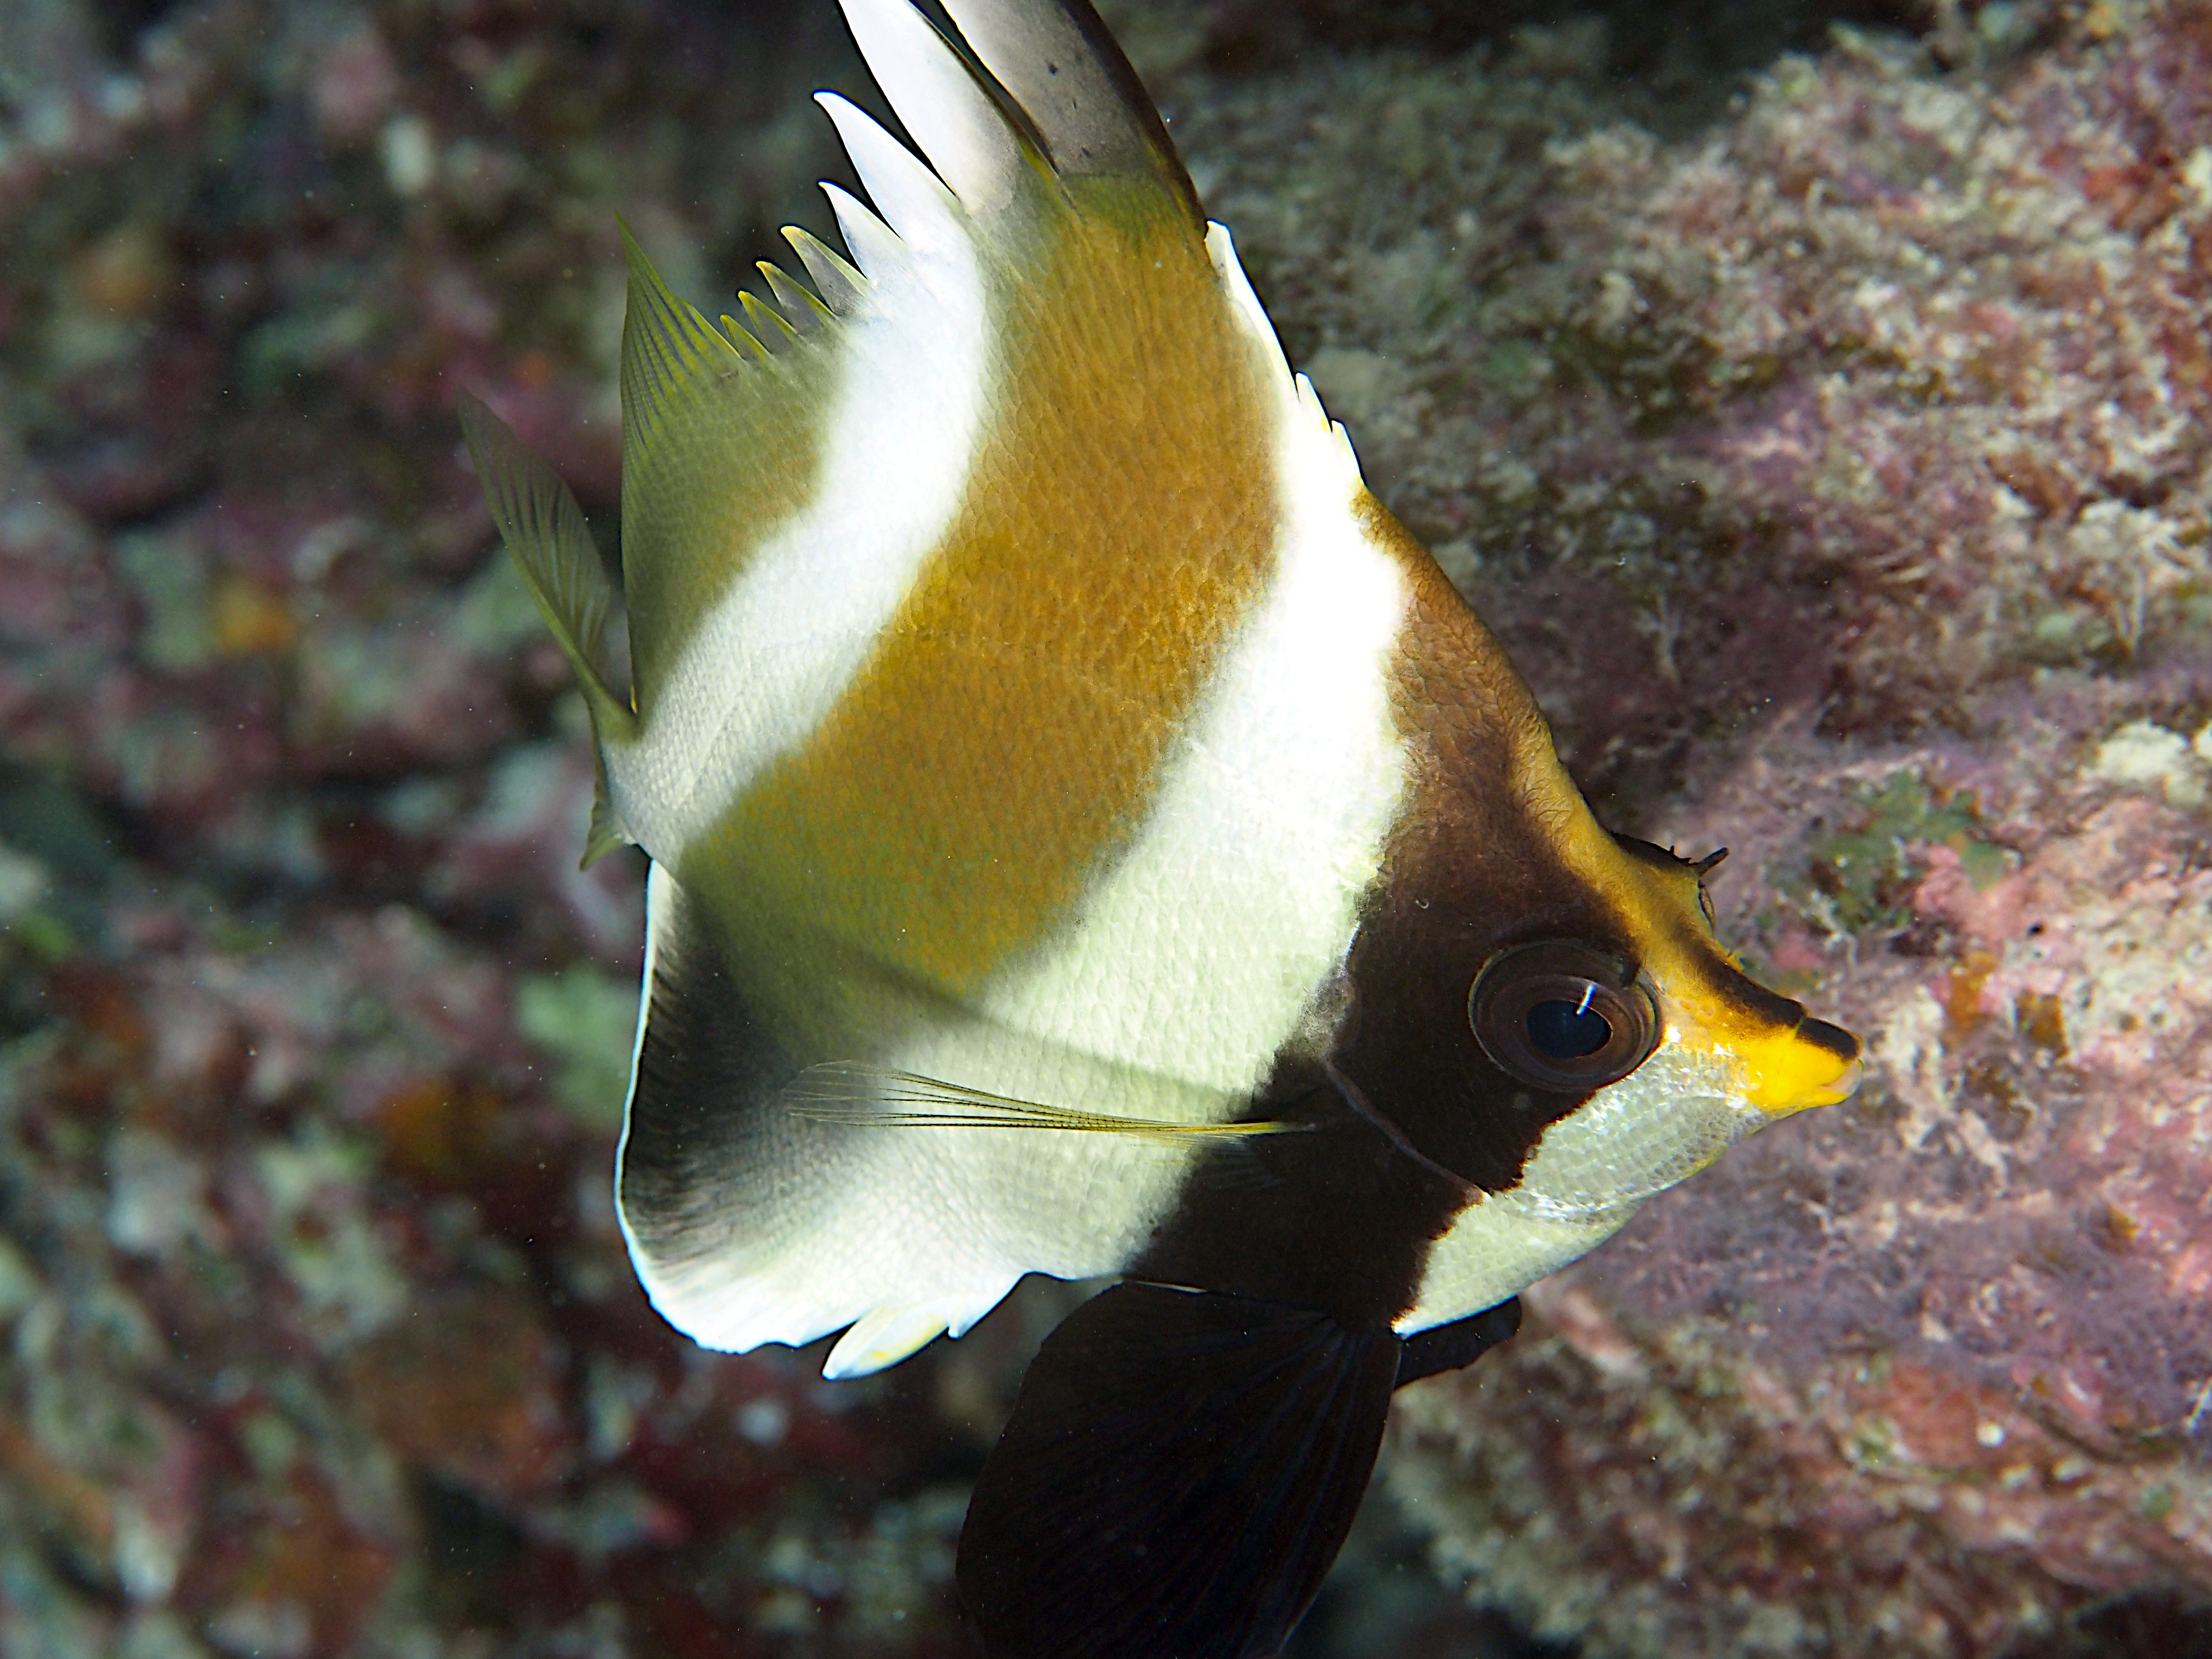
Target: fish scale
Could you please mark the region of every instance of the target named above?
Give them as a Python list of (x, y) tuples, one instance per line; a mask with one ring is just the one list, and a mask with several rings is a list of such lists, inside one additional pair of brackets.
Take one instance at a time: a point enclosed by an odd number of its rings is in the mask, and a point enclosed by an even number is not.
[(1364, 487), (1348, 439), (1287, 363), (1223, 228), (1206, 223), (1156, 111), (1084, 0), (949, 0), (957, 46), (903, 0), (842, 0), (855, 40), (926, 163), (840, 96), (821, 95), (872, 201), (826, 186), (853, 260), (789, 232), (817, 295), (775, 270), (720, 331), (667, 289), (633, 242), (623, 368), (627, 687), (602, 636), (614, 599), (566, 488), (473, 399), (462, 419), (497, 523), (587, 690), (602, 779), (589, 851), (629, 838), (648, 855), (647, 965), (616, 1193), (634, 1264), (657, 1309), (702, 1344), (733, 1351), (837, 1334), (824, 1373), (861, 1376), (973, 1325), (1027, 1272), (1119, 1280), (1048, 1339), (980, 1481), (959, 1551), (959, 1586), (991, 1659), (1263, 1656), (1285, 1641), (1351, 1524), (1395, 1384), (1474, 1360), (1514, 1328), (1514, 1296), (1757, 1127), (1850, 1091), (1857, 1040), (1752, 981), (1712, 935), (1698, 864), (1602, 830), (1565, 774), (1527, 685), (1429, 555)]

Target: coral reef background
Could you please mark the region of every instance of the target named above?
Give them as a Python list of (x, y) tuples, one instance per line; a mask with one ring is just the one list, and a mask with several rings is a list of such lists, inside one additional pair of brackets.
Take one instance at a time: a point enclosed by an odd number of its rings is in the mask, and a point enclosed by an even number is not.
[[(1871, 1080), (1855, 1102), (1770, 1129), (1537, 1291), (1514, 1345), (1404, 1394), (1378, 1492), (1299, 1649), (1321, 1654), (2044, 1656), (2212, 1652), (2212, 8), (2197, 0), (1901, 0), (1892, 5), (1123, 1), (1110, 12), (1285, 335), (1389, 500), (1510, 641), (1601, 817), (1686, 850), (1735, 849), (1715, 890), (1723, 931), (1765, 976), (1872, 1037)], [(455, 387), (475, 387), (562, 465), (615, 550), (621, 210), (682, 293), (711, 307), (794, 220), (829, 232), (811, 181), (842, 168), (805, 90), (866, 85), (830, 5), (617, 0), (0, 0), (0, 1656), (959, 1654), (947, 1577), (962, 1504), (1024, 1359), (1068, 1293), (1034, 1285), (972, 1335), (866, 1384), (823, 1384), (810, 1355), (704, 1356), (658, 1325), (628, 1275), (606, 1189), (638, 969), (638, 870), (618, 857), (576, 872), (591, 774), (564, 669), (495, 547), (450, 416)]]

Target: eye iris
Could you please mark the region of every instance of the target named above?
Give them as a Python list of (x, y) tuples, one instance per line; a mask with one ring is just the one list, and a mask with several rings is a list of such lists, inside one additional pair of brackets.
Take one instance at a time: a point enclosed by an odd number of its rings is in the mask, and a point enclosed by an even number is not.
[(1618, 952), (1574, 938), (1533, 942), (1501, 951), (1483, 964), (1469, 989), (1467, 1017), (1488, 1060), (1513, 1079), (1537, 1089), (1581, 1095), (1607, 1086), (1638, 1069), (1657, 1048), (1665, 1027), (1653, 992), (1632, 963)]
[(1583, 1059), (1601, 1051), (1612, 1037), (1612, 1027), (1604, 1016), (1583, 1002), (1546, 999), (1533, 1005), (1526, 1017), (1526, 1029), (1530, 1043), (1538, 1053), (1555, 1060)]

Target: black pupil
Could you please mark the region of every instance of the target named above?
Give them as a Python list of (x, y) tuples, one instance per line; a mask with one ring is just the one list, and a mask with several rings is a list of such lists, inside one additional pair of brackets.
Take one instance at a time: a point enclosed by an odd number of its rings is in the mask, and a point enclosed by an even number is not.
[(1537, 1052), (1551, 1059), (1565, 1060), (1587, 1057), (1602, 1049), (1612, 1036), (1610, 1024), (1585, 1000), (1555, 1000), (1539, 1001), (1529, 1009), (1526, 1023), (1529, 1041)]

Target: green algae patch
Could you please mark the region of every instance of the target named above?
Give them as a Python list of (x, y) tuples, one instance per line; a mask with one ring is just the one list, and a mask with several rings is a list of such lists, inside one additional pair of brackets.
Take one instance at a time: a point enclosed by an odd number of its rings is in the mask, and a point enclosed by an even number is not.
[(1941, 845), (1957, 853), (1962, 871), (1977, 890), (1986, 889), (2006, 875), (2011, 855), (1986, 835), (1973, 793), (1932, 787), (1918, 771), (1905, 768), (1875, 783), (1855, 785), (1842, 812), (1843, 828), (1814, 844), (1808, 855), (1802, 884), (1806, 910), (1838, 932), (1900, 932), (1913, 921), (1912, 894), (1928, 872), (1928, 850)]
[(627, 1093), (629, 1064), (637, 1015), (637, 994), (635, 988), (587, 964), (574, 964), (556, 973), (524, 976), (515, 987), (515, 1018), (520, 1032), (556, 1062), (552, 1090), (555, 1098), (581, 1122), (596, 1130), (619, 1128)]

